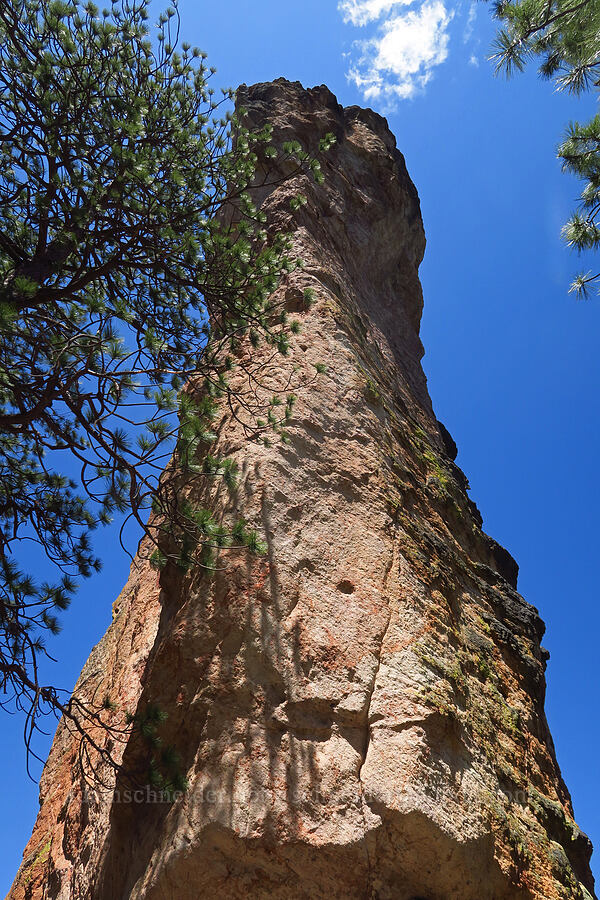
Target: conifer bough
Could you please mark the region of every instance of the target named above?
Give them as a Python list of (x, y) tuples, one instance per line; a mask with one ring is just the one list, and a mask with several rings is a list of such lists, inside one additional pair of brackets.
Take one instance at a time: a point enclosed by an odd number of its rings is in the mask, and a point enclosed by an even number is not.
[[(577, 95), (587, 91), (597, 92), (600, 85), (600, 4), (595, 0), (501, 0), (494, 4), (494, 14), (504, 25), (497, 35), (494, 56), (498, 70), (509, 75), (516, 71), (522, 71), (530, 57), (542, 57), (539, 71), (542, 78), (554, 80), (557, 89)], [(600, 228), (598, 224), (600, 209), (600, 116), (596, 115), (587, 123), (571, 123), (557, 153), (563, 161), (563, 168), (584, 181), (579, 206), (563, 229), (563, 236), (568, 245), (580, 251), (595, 250), (600, 246)], [(600, 284), (600, 274), (589, 271), (577, 276), (570, 289), (580, 296), (587, 296), (591, 286)]]
[[(178, 41), (179, 17), (173, 6), (160, 16), (154, 38), (147, 24), (149, 0), (115, 0), (107, 10), (74, 0), (0, 0), (0, 683), (4, 706), (25, 710), (28, 747), (41, 715), (57, 711), (71, 718), (80, 731), (88, 714), (97, 726), (101, 712), (77, 708), (77, 701), (39, 683), (37, 660), (45, 651), (43, 633), (58, 631), (56, 612), (66, 609), (79, 580), (101, 567), (91, 547), (90, 532), (119, 512), (132, 514), (154, 542), (153, 564), (214, 565), (214, 551), (229, 545), (260, 553), (261, 540), (241, 522), (227, 530), (214, 511), (194, 508), (185, 498), (189, 478), (221, 478), (233, 490), (236, 465), (208, 453), (218, 397), (232, 399), (228, 373), (235, 366), (230, 351), (247, 331), (254, 346), (266, 340), (276, 353), (287, 353), (290, 333), (299, 327), (277, 315), (270, 297), (280, 278), (296, 264), (288, 258), (289, 240), (283, 235), (269, 237), (248, 188), (256, 184), (259, 158), (262, 183), (269, 181), (268, 159), (278, 155), (289, 177), (308, 171), (321, 180), (320, 166), (294, 142), (277, 149), (271, 145), (269, 127), (253, 135), (227, 111), (231, 90), (216, 99), (202, 52)], [(56, 580), (38, 584), (23, 565), (32, 541), (59, 572)], [(268, 428), (279, 430), (291, 415), (291, 394), (280, 417), (276, 403), (268, 404)], [(235, 398), (251, 416), (256, 391)], [(175, 464), (162, 473), (175, 446)], [(251, 368), (246, 383), (261, 376)]]

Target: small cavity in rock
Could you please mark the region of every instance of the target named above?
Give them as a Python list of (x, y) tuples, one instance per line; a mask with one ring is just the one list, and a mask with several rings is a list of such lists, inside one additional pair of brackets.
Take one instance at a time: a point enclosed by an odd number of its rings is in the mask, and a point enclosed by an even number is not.
[(344, 579), (338, 583), (337, 588), (340, 592), (347, 594), (352, 594), (355, 590), (355, 586), (349, 581)]

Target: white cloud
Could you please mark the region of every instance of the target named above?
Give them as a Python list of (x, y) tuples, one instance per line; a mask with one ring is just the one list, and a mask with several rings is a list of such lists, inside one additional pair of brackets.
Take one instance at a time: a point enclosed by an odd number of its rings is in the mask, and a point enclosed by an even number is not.
[(477, 16), (477, 0), (473, 0), (470, 5), (466, 23), (463, 35), (463, 39), (464, 43), (468, 43), (472, 38)]
[(349, 22), (356, 26), (363, 26), (380, 18), (382, 14), (388, 12), (395, 7), (402, 5), (410, 5), (414, 0), (341, 0), (338, 4), (338, 9), (342, 14), (345, 22)]
[(366, 37), (354, 42), (351, 51), (344, 56), (350, 60), (348, 77), (360, 90), (366, 100), (376, 103), (384, 112), (391, 111), (398, 100), (413, 97), (426, 86), (433, 77), (436, 67), (445, 62), (449, 54), (451, 29), (455, 47), (463, 41), (463, 61), (471, 66), (478, 66), (480, 40), (477, 34), (477, 0), (366, 0), (337, 0), (337, 6), (346, 24), (366, 30)]
[[(401, 14), (395, 14), (382, 22), (374, 38), (356, 43), (359, 57), (348, 73), (349, 79), (359, 87), (365, 99), (382, 101), (389, 106), (396, 99), (410, 98), (427, 84), (433, 74), (433, 70), (447, 59), (449, 39), (448, 27), (454, 15), (446, 10), (443, 0), (426, 0), (413, 9)], [(344, 0), (345, 5), (352, 7), (357, 23), (362, 21), (360, 14), (377, 16), (397, 5), (383, 0)]]

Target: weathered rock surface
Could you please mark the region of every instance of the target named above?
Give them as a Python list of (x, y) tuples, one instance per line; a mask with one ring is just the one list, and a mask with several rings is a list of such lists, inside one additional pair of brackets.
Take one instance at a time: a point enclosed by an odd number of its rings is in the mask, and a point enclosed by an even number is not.
[[(193, 900), (200, 898), (389, 898), (395, 900), (569, 900), (593, 897), (589, 842), (575, 825), (543, 711), (545, 652), (539, 647), (544, 625), (516, 590), (517, 567), (510, 555), (482, 532), (480, 515), (466, 494), (466, 479), (453, 462), (453, 441), (433, 415), (420, 360), (419, 321), (423, 302), (417, 273), (425, 245), (418, 198), (385, 120), (369, 110), (340, 108), (330, 91), (281, 81), (242, 90), (252, 122), (273, 121), (277, 140), (295, 136), (311, 149), (328, 130), (339, 139), (324, 165), (326, 184), (319, 188), (304, 177), (265, 192), (264, 207), (274, 227), (294, 229), (296, 253), (306, 262), (280, 289), (304, 327), (278, 377), (281, 388), (292, 371), (300, 387), (289, 443), (247, 443), (237, 420), (224, 410), (217, 452), (238, 458), (244, 474), (235, 500), (216, 494), (226, 518), (241, 514), (267, 535), (268, 556), (252, 560), (224, 551), (212, 585), (198, 572), (157, 574), (140, 558), (115, 608), (115, 621), (86, 664), (78, 689), (91, 697), (108, 693), (132, 710), (150, 700), (168, 710), (167, 735), (178, 747), (191, 785), (175, 804), (126, 802), (112, 791), (82, 794), (75, 743), (61, 725), (42, 778), (40, 815), (10, 898)], [(299, 212), (290, 212), (289, 197), (300, 188), (309, 201)], [(315, 289), (317, 303), (307, 311), (298, 300), (306, 286)], [(328, 371), (315, 380), (315, 363), (326, 362)]]

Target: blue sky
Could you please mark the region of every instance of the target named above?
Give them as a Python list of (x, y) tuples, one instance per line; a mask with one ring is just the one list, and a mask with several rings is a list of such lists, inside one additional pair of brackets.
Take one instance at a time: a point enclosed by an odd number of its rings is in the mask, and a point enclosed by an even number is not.
[[(554, 150), (568, 119), (589, 116), (595, 107), (589, 97), (579, 101), (554, 93), (551, 85), (538, 81), (533, 70), (508, 82), (495, 78), (487, 57), (494, 33), (488, 4), (427, 0), (341, 0), (304, 0), (300, 3), (265, 0), (229, 0), (226, 4), (179, 0), (184, 38), (208, 51), (210, 63), (218, 67), (215, 85), (232, 86), (284, 76), (310, 86), (326, 82), (344, 105), (364, 104), (386, 114), (420, 195), (428, 245), (421, 273), (425, 297), (422, 337), (426, 350), (424, 364), (436, 413), (452, 433), (487, 531), (510, 550), (521, 566), (519, 591), (538, 608), (549, 627), (544, 643), (550, 651), (547, 711), (560, 765), (574, 800), (576, 819), (600, 848), (599, 777), (595, 750), (600, 736), (596, 654), (600, 632), (597, 562), (600, 438), (598, 355), (600, 299), (577, 303), (567, 292), (570, 278), (581, 265), (560, 242), (560, 228), (578, 194), (577, 182), (561, 174)], [(54, 666), (53, 681), (70, 688), (87, 656), (110, 622), (110, 607), (127, 576), (128, 562), (118, 550), (114, 533), (104, 531), (97, 545), (106, 562), (104, 573), (85, 586), (64, 620), (64, 631), (51, 648), (60, 661)], [(21, 720), (3, 717), (0, 738), (4, 773), (0, 891), (9, 889), (37, 811), (37, 788), (26, 779)]]

